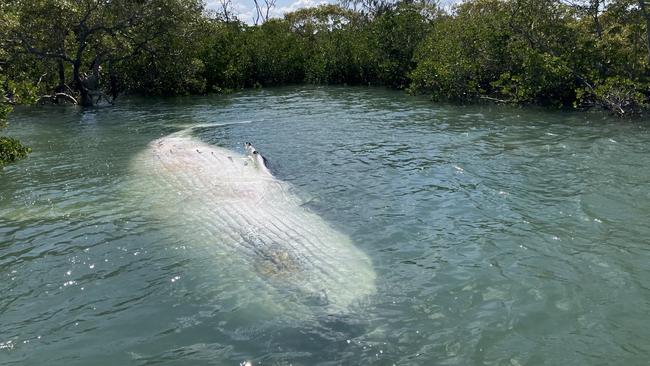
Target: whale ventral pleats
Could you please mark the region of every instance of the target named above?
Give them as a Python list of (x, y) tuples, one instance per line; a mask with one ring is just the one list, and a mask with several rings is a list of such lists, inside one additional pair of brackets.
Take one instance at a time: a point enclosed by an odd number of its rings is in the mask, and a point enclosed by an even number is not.
[(151, 198), (152, 205), (151, 214), (160, 220), (168, 220), (174, 224), (165, 228), (171, 235), (190, 236), (200, 255), (214, 258), (221, 275), (237, 279), (246, 278), (261, 284), (259, 297), (273, 296), (273, 303), (327, 306), (327, 312), (347, 312), (376, 291), (375, 283), (376, 277), (370, 258), (356, 247), (348, 236), (334, 229), (320, 217), (301, 205), (301, 201), (292, 195), (290, 184), (277, 179), (269, 172), (266, 160), (249, 141), (245, 143), (246, 155), (202, 142), (192, 137), (172, 135), (153, 141), (146, 150), (134, 160), (133, 170), (147, 188), (139, 191)]

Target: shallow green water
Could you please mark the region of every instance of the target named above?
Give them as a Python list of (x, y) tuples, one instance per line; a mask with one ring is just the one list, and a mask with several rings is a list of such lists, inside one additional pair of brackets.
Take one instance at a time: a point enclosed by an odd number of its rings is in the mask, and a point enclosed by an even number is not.
[[(0, 365), (146, 365), (150, 364), (237, 365), (247, 360), (262, 365), (645, 365), (650, 359), (650, 139), (647, 124), (624, 122), (595, 115), (490, 107), (439, 106), (395, 92), (378, 89), (334, 88), (290, 88), (247, 92), (219, 97), (169, 99), (124, 99), (115, 107), (83, 111), (73, 108), (32, 108), (15, 111), (7, 132), (34, 148), (31, 157), (0, 172)], [(214, 257), (192, 245), (202, 228), (169, 229), (176, 224), (150, 218), (143, 204), (128, 193), (133, 173), (129, 161), (152, 140), (190, 126), (203, 141), (241, 151), (242, 141), (252, 141), (269, 159), (276, 177), (292, 184), (310, 209), (347, 236), (372, 259), (377, 278), (377, 293), (344, 317), (323, 313), (301, 322), (290, 317), (243, 316), (239, 309), (250, 288), (226, 291), (223, 282), (232, 280)]]

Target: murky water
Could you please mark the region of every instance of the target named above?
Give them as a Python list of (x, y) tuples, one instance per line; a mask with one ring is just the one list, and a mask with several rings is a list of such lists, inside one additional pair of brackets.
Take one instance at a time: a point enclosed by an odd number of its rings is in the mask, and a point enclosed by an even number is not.
[[(0, 172), (0, 365), (238, 365), (244, 361), (264, 365), (643, 365), (650, 361), (650, 133), (645, 122), (623, 122), (598, 115), (490, 107), (443, 106), (383, 89), (345, 88), (290, 88), (245, 92), (227, 96), (172, 99), (124, 99), (115, 107), (83, 111), (73, 108), (21, 108), (13, 114), (8, 134), (18, 137), (35, 150), (29, 158)], [(226, 264), (195, 243), (211, 233), (208, 229), (152, 217), (129, 190), (134, 176), (130, 161), (155, 138), (192, 126), (196, 136), (209, 143), (242, 152), (242, 142), (251, 141), (269, 158), (274, 175), (293, 186), (309, 209), (353, 241), (371, 260), (376, 276), (376, 293), (345, 315), (318, 313), (306, 319), (241, 311), (244, 301), (256, 296), (255, 289), (236, 281)]]

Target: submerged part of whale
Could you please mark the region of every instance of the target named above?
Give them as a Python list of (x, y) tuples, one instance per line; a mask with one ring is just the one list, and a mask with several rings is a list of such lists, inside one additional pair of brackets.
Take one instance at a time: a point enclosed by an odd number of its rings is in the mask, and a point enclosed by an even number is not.
[(290, 185), (272, 177), (262, 157), (251, 144), (246, 144), (248, 158), (226, 149), (208, 145), (194, 138), (172, 135), (154, 141), (134, 160), (132, 168), (144, 184), (142, 191), (153, 201), (152, 210), (159, 216), (185, 228), (187, 233), (208, 233), (208, 251), (218, 253), (216, 266), (234, 276), (245, 276), (249, 282), (263, 283), (266, 293), (259, 296), (276, 296), (271, 302), (277, 304), (289, 298), (291, 303), (316, 303), (330, 312), (346, 312), (375, 292), (375, 275), (369, 257), (353, 245), (349, 237), (334, 229), (320, 217), (302, 206), (300, 200), (292, 194)]

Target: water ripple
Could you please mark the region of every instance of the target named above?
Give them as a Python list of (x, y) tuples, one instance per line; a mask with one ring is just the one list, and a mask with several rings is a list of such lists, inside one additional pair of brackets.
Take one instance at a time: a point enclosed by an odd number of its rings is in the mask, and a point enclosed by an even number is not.
[[(8, 131), (35, 149), (30, 158), (5, 169), (0, 176), (0, 364), (243, 364), (291, 364), (456, 365), (645, 364), (650, 355), (647, 305), (650, 299), (648, 229), (650, 189), (650, 135), (646, 123), (624, 123), (590, 115), (488, 106), (447, 106), (393, 92), (370, 88), (305, 87), (248, 91), (227, 96), (162, 99), (125, 98), (117, 107), (86, 111), (76, 108), (17, 108)], [(330, 314), (294, 314), (268, 319), (258, 307), (256, 285), (232, 275), (233, 270), (205, 245), (213, 239), (200, 228), (150, 219), (151, 203), (138, 198), (151, 187), (134, 187), (128, 161), (154, 139), (189, 127), (206, 142), (242, 152), (242, 142), (252, 140), (270, 161), (275, 175), (291, 183), (304, 206), (323, 217), (371, 257), (378, 276), (378, 293), (356, 313), (341, 318)]]

